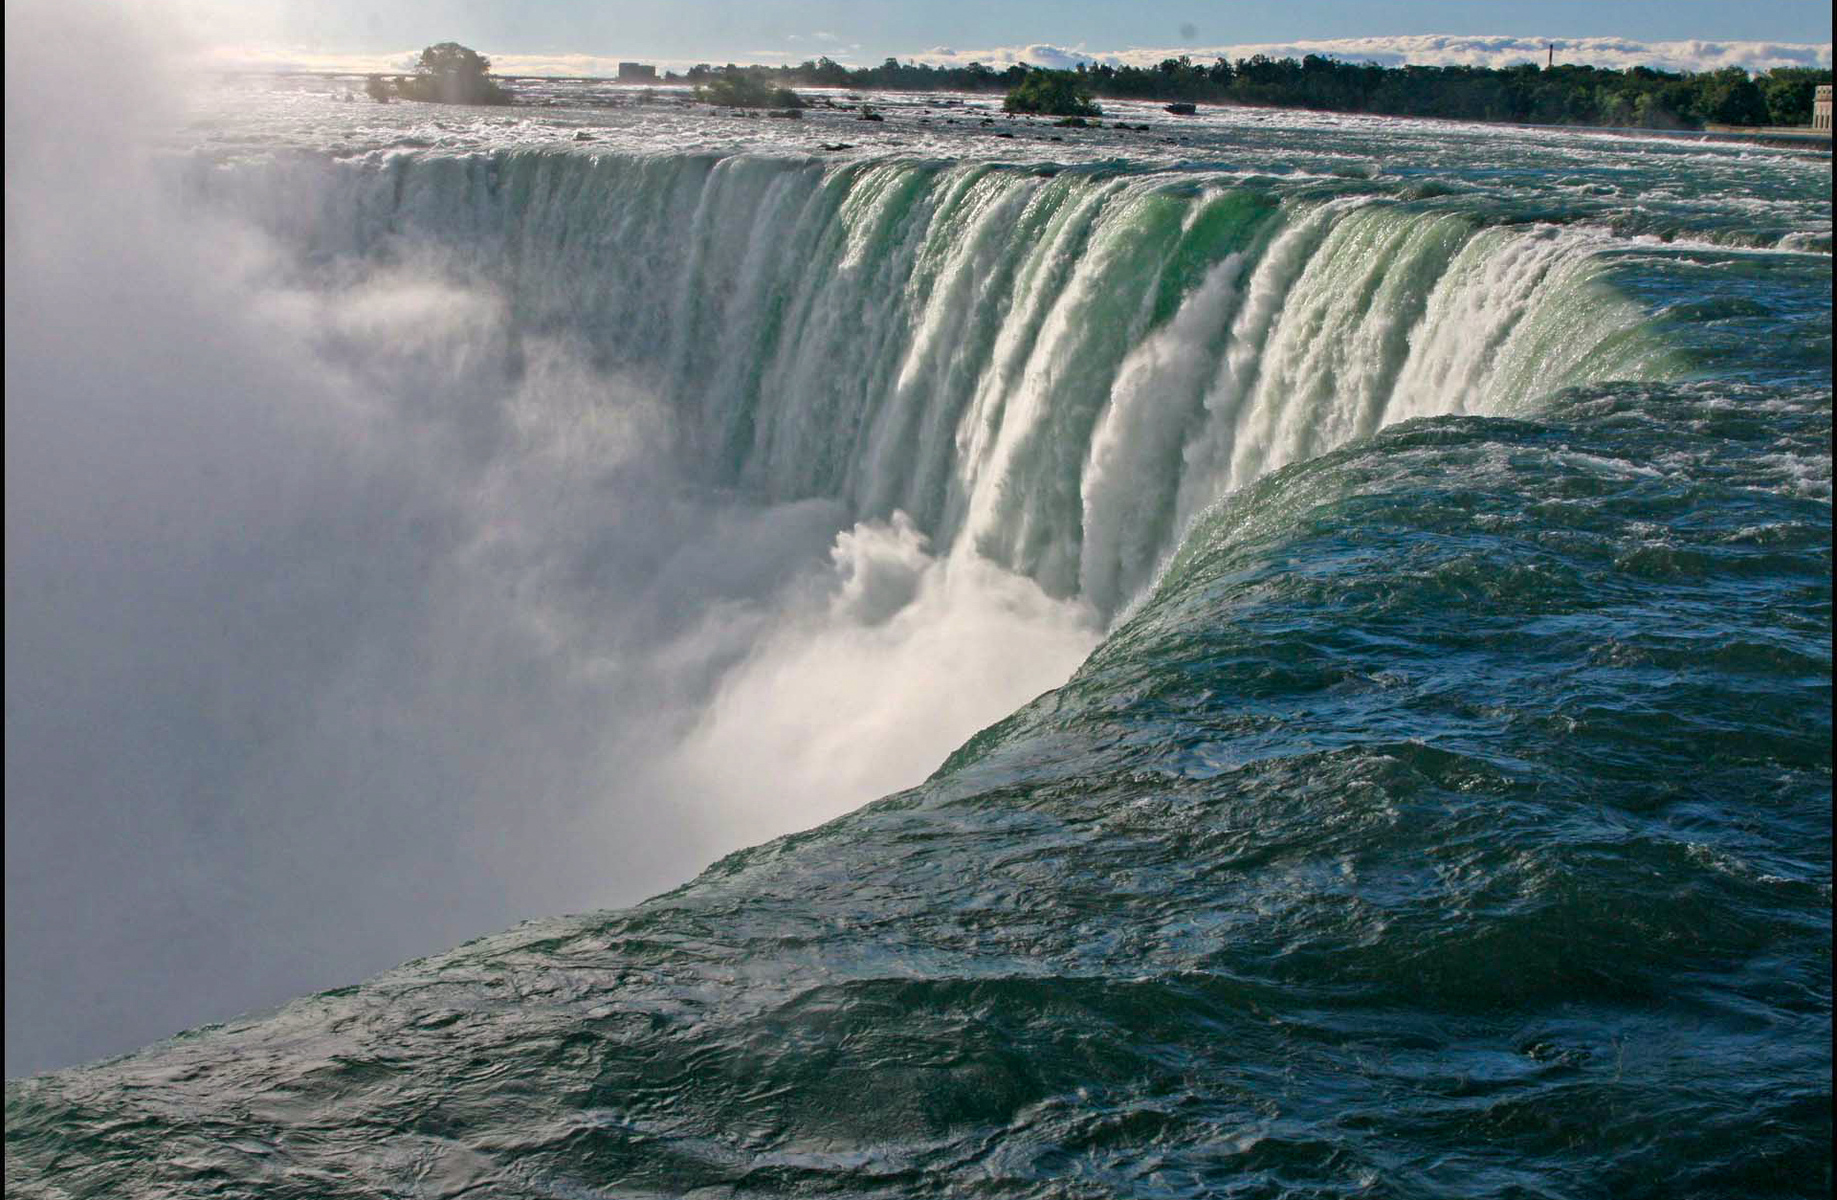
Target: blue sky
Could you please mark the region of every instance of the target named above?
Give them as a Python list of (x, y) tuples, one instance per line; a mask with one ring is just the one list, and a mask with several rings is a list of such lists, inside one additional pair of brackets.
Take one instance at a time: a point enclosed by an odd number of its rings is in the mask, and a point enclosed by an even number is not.
[(1704, 0), (1288, 0), (1281, 4), (1217, 2), (1126, 3), (1121, 0), (932, 0), (923, 4), (878, 0), (673, 0), (529, 0), (523, 4), (477, 0), (295, 0), (179, 0), (198, 20), (194, 35), (202, 43), (280, 48), (325, 54), (390, 53), (441, 40), (457, 40), (502, 57), (578, 55), (680, 62), (793, 61), (826, 53), (853, 64), (942, 50), (957, 52), (1040, 44), (1100, 55), (1141, 48), (1194, 49), (1335, 39), (1382, 39), (1414, 34), (1511, 35), (1527, 39), (1628, 39), (1640, 42), (1712, 41), (1830, 43), (1832, 11), (1827, 3), (1799, 0), (1735, 3)]

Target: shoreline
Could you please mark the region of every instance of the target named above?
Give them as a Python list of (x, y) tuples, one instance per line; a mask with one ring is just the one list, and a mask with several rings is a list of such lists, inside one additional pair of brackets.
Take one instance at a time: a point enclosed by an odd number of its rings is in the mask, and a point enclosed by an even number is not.
[[(1804, 127), (1752, 127), (1708, 125), (1700, 129), (1669, 129), (1619, 126), (1548, 124), (1475, 118), (1377, 112), (1366, 110), (1325, 109), (1291, 105), (1198, 102), (1199, 111), (1240, 109), (1292, 112), (1525, 129), (1588, 133), (1630, 138), (1651, 137), (1754, 144), (1773, 148), (1831, 152), (1832, 135)], [(687, 90), (693, 86), (680, 80), (649, 83), (624, 82), (614, 77), (510, 75), (494, 76), (504, 83), (551, 83), (596, 84), (628, 90)], [(364, 73), (320, 70), (288, 71), (230, 71), (210, 72), (225, 77), (299, 78), (350, 81), (365, 79)], [(963, 92), (950, 89), (883, 89), (886, 93), (918, 96), (941, 95), (1002, 95), (1001, 91)], [(1162, 104), (1154, 98), (1095, 95), (1096, 100)], [(802, 90), (827, 91), (862, 91), (807, 84)]]

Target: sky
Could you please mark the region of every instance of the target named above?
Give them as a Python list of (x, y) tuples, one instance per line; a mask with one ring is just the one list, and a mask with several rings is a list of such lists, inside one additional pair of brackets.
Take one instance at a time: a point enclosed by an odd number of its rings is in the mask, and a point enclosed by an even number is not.
[(1148, 6), (1083, 0), (937, 0), (923, 4), (814, 0), (760, 0), (742, 5), (710, 0), (552, 0), (514, 5), (473, 0), (426, 0), (378, 6), (368, 0), (328, 0), (310, 5), (226, 0), (181, 0), (185, 37), (207, 60), (232, 66), (393, 67), (402, 55), (436, 40), (455, 40), (480, 49), (510, 73), (591, 73), (627, 58), (681, 67), (695, 62), (792, 63), (824, 55), (855, 65), (901, 60), (1066, 63), (1082, 58), (1152, 61), (1162, 53), (1323, 51), (1350, 58), (1437, 63), (1523, 61), (1553, 38), (1565, 58), (1614, 66), (1646, 62), (1690, 69), (1830, 62), (1831, 12), (1829, 4), (1789, 0), (1743, 5), (1703, 0), (1477, 0), (1291, 0), (1283, 5), (1181, 2)]

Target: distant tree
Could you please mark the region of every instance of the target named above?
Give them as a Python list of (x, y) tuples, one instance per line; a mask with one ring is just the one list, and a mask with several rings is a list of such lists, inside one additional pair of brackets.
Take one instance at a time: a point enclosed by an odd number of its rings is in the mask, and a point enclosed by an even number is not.
[(1614, 91), (1606, 86), (1596, 88), (1594, 105), (1599, 123), (1611, 127), (1630, 127), (1635, 121), (1634, 103), (1626, 94)]
[(388, 103), (391, 96), (389, 84), (381, 74), (372, 74), (367, 77), (365, 88), (365, 93), (378, 103)]
[(1812, 117), (1815, 85), (1832, 83), (1832, 70), (1825, 68), (1799, 68), (1779, 67), (1756, 79), (1766, 99), (1770, 122), (1777, 125), (1792, 126), (1810, 125)]
[(1744, 126), (1765, 124), (1768, 119), (1768, 105), (1761, 90), (1741, 67), (1728, 67), (1698, 78), (1697, 108), (1703, 118), (1714, 123)]
[(427, 47), (421, 53), (415, 67), (416, 75), (398, 81), (398, 89), (405, 98), (438, 103), (484, 105), (503, 105), (511, 103), (511, 95), (489, 78), (489, 59), (453, 41)]
[(696, 98), (706, 103), (729, 107), (796, 109), (804, 107), (804, 103), (794, 90), (776, 86), (736, 67), (730, 68), (696, 87)]
[(814, 61), (807, 61), (798, 68), (798, 76), (811, 86), (844, 88), (849, 85), (849, 68), (826, 56)]
[(1635, 125), (1648, 128), (1679, 128), (1681, 123), (1676, 113), (1663, 102), (1658, 93), (1648, 92), (1640, 95), (1634, 105)]
[[(1636, 66), (1624, 71), (1561, 63), (1548, 70), (1530, 62), (1506, 67), (1408, 65), (1392, 68), (1311, 54), (1298, 60), (1260, 56), (1201, 64), (1182, 56), (1143, 66), (1084, 63), (1078, 71), (1055, 72), (1016, 62), (998, 71), (980, 63), (949, 67), (888, 59), (878, 65), (852, 69), (828, 58), (774, 67), (700, 64), (669, 80), (704, 85), (706, 101), (770, 108), (788, 102), (779, 90), (796, 85), (918, 91), (1012, 91), (1007, 110), (1079, 118), (1097, 113), (1093, 97), (1192, 104), (1248, 104), (1395, 115), (1556, 124), (1698, 128), (1704, 123), (1803, 125), (1810, 120), (1813, 88), (1832, 79), (1827, 68), (1778, 68), (1753, 78), (1738, 70), (1686, 73)], [(412, 81), (396, 94), (412, 95)]]
[(1070, 71), (1035, 69), (1028, 72), (1005, 96), (1004, 111), (1071, 117), (1101, 116), (1102, 110), (1093, 100), (1084, 78)]

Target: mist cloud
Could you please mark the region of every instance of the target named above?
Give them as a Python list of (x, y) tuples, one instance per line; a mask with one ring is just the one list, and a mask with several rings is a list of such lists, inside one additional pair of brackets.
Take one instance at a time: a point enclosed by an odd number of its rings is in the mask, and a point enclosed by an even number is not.
[[(344, 272), (314, 268), (250, 227), (182, 204), (158, 132), (176, 124), (156, 55), (114, 16), (7, 9), (6, 603), (7, 1074), (128, 1050), (182, 1028), (336, 985), (528, 917), (636, 901), (743, 843), (808, 825), (924, 776), (966, 735), (1064, 677), (1098, 636), (1091, 614), (973, 559), (939, 559), (907, 523), (861, 524), (831, 500), (765, 505), (701, 488), (675, 461), (674, 413), (640, 383), (596, 366), (592, 347), (519, 329), (506, 296), (423, 253)], [(61, 40), (84, 47), (86, 92), (39, 50)]]

